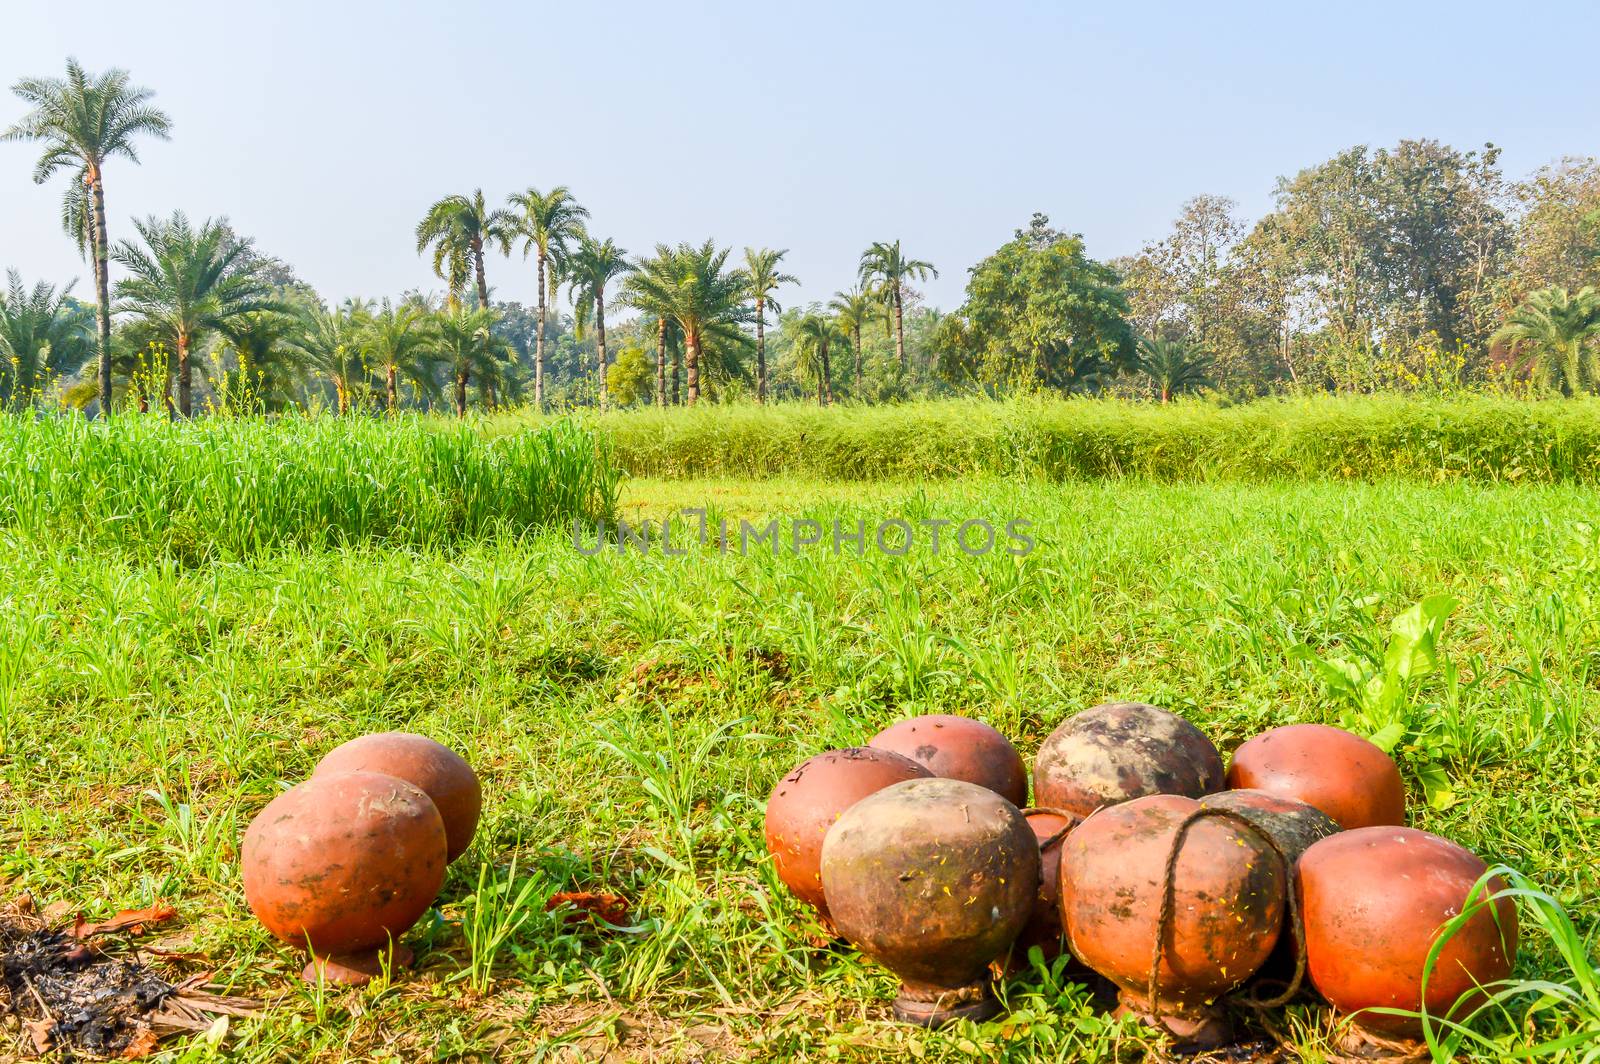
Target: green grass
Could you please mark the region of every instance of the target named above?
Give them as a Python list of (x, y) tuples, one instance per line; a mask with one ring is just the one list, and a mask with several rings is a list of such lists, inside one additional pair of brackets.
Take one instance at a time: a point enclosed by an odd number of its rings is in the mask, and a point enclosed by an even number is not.
[[(877, 407), (841, 406), (825, 410), (803, 403), (614, 413), (603, 420), (623, 469), (647, 477), (804, 477), (859, 480), (1023, 475), (1055, 480), (1132, 477), (1165, 481), (1297, 478), (1600, 482), (1600, 400), (1534, 402), (1480, 397), (1444, 400), (1387, 396), (1269, 400), (1225, 408), (1193, 400), (1163, 406), (1094, 399), (1006, 401), (956, 400)], [(527, 415), (514, 413), (490, 420), (501, 431), (526, 425)]]
[[(734, 518), (806, 510), (817, 516), (1032, 518), (1039, 547), (1033, 554), (879, 556), (577, 553), (565, 529), (396, 546), (357, 544), (213, 558), (199, 565), (129, 550), (124, 540), (11, 532), (0, 566), (0, 867), (9, 887), (100, 914), (166, 897), (181, 908), (180, 947), (205, 953), (227, 984), (272, 1003), (266, 1020), (234, 1022), (225, 1055), (240, 1060), (597, 1059), (905, 1059), (1091, 1060), (1135, 1057), (1147, 1039), (1093, 1010), (1082, 989), (1041, 973), (1011, 984), (1008, 1022), (930, 1035), (885, 1021), (893, 980), (849, 953), (813, 949), (817, 925), (775, 884), (761, 844), (761, 810), (773, 781), (805, 755), (862, 740), (895, 718), (929, 710), (976, 714), (1010, 733), (1029, 756), (1062, 716), (1105, 699), (1144, 699), (1185, 713), (1227, 750), (1265, 726), (1342, 717), (1295, 647), (1331, 654), (1381, 642), (1388, 618), (1432, 592), (1451, 592), (1463, 603), (1444, 628), (1443, 651), (1462, 673), (1450, 687), (1438, 676), (1410, 697), (1457, 729), (1444, 765), (1460, 799), (1442, 811), (1416, 803), (1416, 820), (1526, 874), (1578, 920), (1576, 948), (1529, 925), (1518, 976), (1562, 981), (1592, 954), (1600, 812), (1600, 540), (1594, 492), (1581, 487), (1383, 484), (869, 484), (632, 481), (623, 486), (622, 513), (658, 518), (691, 503)], [(485, 777), (487, 811), (474, 848), (453, 867), (437, 911), (412, 932), (421, 970), (368, 991), (316, 993), (293, 979), (301, 962), (250, 919), (237, 876), (237, 843), (252, 814), (341, 740), (383, 727), (425, 731), (465, 752)], [(1592, 984), (1544, 1007), (1524, 1032), (1522, 991), (1461, 1046), (1486, 1058), (1597, 1027)], [(540, 902), (556, 889), (618, 891), (635, 902), (636, 927), (601, 937), (570, 928)], [(1310, 1060), (1324, 1047), (1321, 1013), (1300, 1008), (1286, 1024)]]

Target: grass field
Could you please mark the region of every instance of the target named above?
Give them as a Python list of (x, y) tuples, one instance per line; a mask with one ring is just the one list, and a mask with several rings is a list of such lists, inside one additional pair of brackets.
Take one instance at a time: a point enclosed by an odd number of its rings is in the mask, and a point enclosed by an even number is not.
[[(1460, 600), (1441, 637), (1449, 669), (1407, 693), (1408, 781), (1431, 765), (1447, 774), (1455, 803), (1430, 809), (1415, 792), (1416, 822), (1520, 870), (1564, 904), (1592, 942), (1600, 883), (1600, 525), (1596, 491), (1581, 486), (1381, 483), (1015, 483), (972, 478), (957, 481), (633, 480), (622, 483), (619, 511), (632, 520), (707, 505), (713, 518), (1030, 519), (1032, 554), (789, 552), (581, 553), (565, 528), (513, 532), (503, 527), (431, 542), (298, 545), (213, 558), (0, 528), (0, 869), (6, 888), (101, 915), (166, 897), (181, 913), (166, 946), (203, 953), (235, 990), (271, 1002), (266, 1020), (236, 1022), (219, 1048), (200, 1040), (164, 1059), (417, 1061), (434, 1059), (1099, 1060), (1137, 1058), (1149, 1040), (1092, 1009), (1084, 989), (1039, 972), (1011, 984), (1009, 1020), (933, 1034), (886, 1022), (894, 980), (850, 954), (812, 945), (819, 928), (777, 885), (765, 860), (760, 813), (775, 779), (809, 753), (862, 741), (891, 720), (927, 710), (976, 714), (1011, 734), (1029, 757), (1061, 717), (1100, 701), (1138, 698), (1183, 712), (1227, 751), (1266, 725), (1345, 715), (1295, 648), (1352, 658), (1378, 652), (1393, 615), (1434, 592)], [(301, 962), (250, 918), (237, 875), (238, 840), (253, 813), (339, 741), (387, 727), (424, 731), (467, 753), (486, 781), (486, 814), (473, 849), (453, 867), (437, 912), (413, 932), (420, 970), (391, 985), (320, 994), (293, 978)], [(1486, 1060), (1574, 1032), (1600, 1037), (1600, 997), (1591, 983), (1587, 1004), (1559, 1003), (1523, 1027), (1524, 996), (1483, 1025)], [(562, 889), (620, 892), (634, 903), (634, 930), (600, 936), (567, 928), (541, 901)], [(1575, 977), (1550, 938), (1528, 920), (1518, 974), (1561, 982)], [(1306, 1059), (1319, 1059), (1327, 1017), (1298, 1007), (1285, 1029)]]

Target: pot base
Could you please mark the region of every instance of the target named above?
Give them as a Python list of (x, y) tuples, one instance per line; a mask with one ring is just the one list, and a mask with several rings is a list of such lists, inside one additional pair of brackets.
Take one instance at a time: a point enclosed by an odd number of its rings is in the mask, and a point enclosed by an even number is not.
[(1407, 1038), (1391, 1038), (1368, 1030), (1353, 1021), (1341, 1025), (1336, 1033), (1335, 1042), (1338, 1050), (1346, 1060), (1365, 1060), (1395, 1062), (1420, 1061), (1429, 1059), (1430, 1053), (1425, 1042)]
[(321, 983), (362, 987), (381, 974), (387, 968), (391, 974), (399, 968), (409, 966), (414, 960), (413, 951), (404, 945), (392, 944), (388, 946), (350, 953), (313, 956), (301, 971), (301, 979), (312, 984)]
[(979, 981), (960, 988), (938, 988), (903, 984), (893, 1006), (894, 1015), (900, 1021), (935, 1029), (962, 1019), (978, 1022), (992, 1018), (1002, 1010), (1000, 1004), (990, 991), (987, 981)]
[(1190, 1008), (1168, 1012), (1151, 1007), (1147, 1001), (1124, 990), (1118, 996), (1117, 1016), (1132, 1015), (1146, 1023), (1168, 1033), (1174, 1040), (1176, 1049), (1185, 1053), (1219, 1049), (1233, 1042), (1232, 1025), (1225, 1013), (1213, 1007)]

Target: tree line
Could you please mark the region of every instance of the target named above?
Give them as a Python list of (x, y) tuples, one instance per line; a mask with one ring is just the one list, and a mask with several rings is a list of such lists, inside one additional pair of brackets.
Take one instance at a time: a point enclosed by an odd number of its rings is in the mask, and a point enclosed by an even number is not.
[[(41, 145), (34, 180), (68, 174), (61, 223), (92, 270), (92, 306), (43, 281), (29, 287), (13, 272), (0, 295), (0, 402), (17, 407), (54, 394), (69, 405), (167, 410), (185, 418), (200, 409), (255, 412), (325, 402), (340, 411), (483, 405), (691, 405), (709, 399), (813, 396), (821, 404), (983, 391), (1110, 392), (1161, 398), (1208, 388), (1239, 398), (1281, 391), (1521, 387), (1572, 395), (1600, 389), (1595, 353), (1600, 314), (1600, 162), (1566, 158), (1519, 182), (1504, 177), (1494, 145), (1466, 153), (1433, 140), (1403, 141), (1393, 149), (1352, 148), (1279, 182), (1272, 211), (1250, 224), (1227, 198), (1201, 195), (1185, 204), (1171, 231), (1132, 255), (1102, 263), (1042, 214), (969, 271), (964, 302), (948, 315), (925, 305), (915, 285), (939, 274), (893, 241), (873, 242), (861, 256), (855, 283), (826, 302), (784, 309), (784, 250), (676, 243), (637, 256), (593, 232), (590, 214), (567, 187), (529, 188), (492, 203), (480, 189), (432, 203), (414, 231), (445, 291), (331, 304), (221, 219), (193, 223), (182, 213), (133, 221), (134, 239), (110, 239), (104, 173), (110, 160), (136, 162), (141, 141), (169, 138), (173, 122), (123, 70), (92, 74), (70, 59), (64, 77), (23, 78), (12, 88), (30, 110), (2, 136)], [(520, 257), (535, 274), (536, 306), (496, 300), (488, 275)], [(571, 314), (552, 306), (565, 290)]]

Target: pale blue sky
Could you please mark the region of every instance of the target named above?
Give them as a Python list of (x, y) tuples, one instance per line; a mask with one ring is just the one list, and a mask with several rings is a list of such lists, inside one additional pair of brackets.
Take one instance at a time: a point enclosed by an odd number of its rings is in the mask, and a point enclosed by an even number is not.
[[(184, 208), (194, 217), (223, 214), (333, 299), (437, 286), (410, 237), (419, 215), (435, 197), (480, 186), (495, 200), (528, 185), (569, 184), (594, 213), (593, 228), (635, 252), (682, 240), (786, 247), (809, 300), (851, 283), (859, 250), (871, 240), (897, 238), (944, 274), (926, 287), (934, 303), (957, 304), (967, 269), (1041, 209), (1107, 259), (1162, 233), (1184, 199), (1203, 191), (1233, 196), (1252, 217), (1268, 207), (1274, 180), (1351, 145), (1431, 135), (1465, 148), (1496, 140), (1508, 172), (1519, 175), (1565, 154), (1600, 154), (1600, 75), (1594, 52), (1600, 9), (1588, 3), (1545, 4), (1521, 13), (1506, 3), (1235, 4), (897, 3), (373, 2), (283, 0), (261, 3), (10, 0), (0, 18), (0, 82), (59, 70), (70, 53), (92, 68), (125, 66), (175, 119), (173, 142), (147, 144), (140, 168), (118, 161), (107, 170), (114, 239), (129, 235), (128, 216)], [(0, 267), (18, 266), (28, 278), (88, 277), (57, 225), (60, 184), (31, 184), (32, 147), (0, 143)], [(519, 260), (489, 262), (490, 282), (504, 298), (531, 299), (532, 271)], [(9, 125), (22, 104), (0, 95), (0, 125)]]

